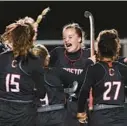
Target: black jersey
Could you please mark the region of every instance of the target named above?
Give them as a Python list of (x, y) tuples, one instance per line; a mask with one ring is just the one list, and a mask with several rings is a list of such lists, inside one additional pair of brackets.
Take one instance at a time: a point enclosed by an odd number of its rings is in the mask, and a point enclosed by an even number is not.
[(113, 62), (111, 67), (108, 66), (108, 63), (103, 62), (99, 62), (94, 65), (90, 66), (86, 74), (84, 83), (82, 88), (80, 94), (78, 105), (78, 110), (79, 112), (83, 112), (84, 110), (84, 105), (82, 104), (85, 104), (87, 99), (89, 95), (90, 88), (92, 87), (93, 91), (94, 103), (94, 105), (99, 104), (115, 104), (120, 105), (124, 103), (125, 99), (124, 85), (124, 81), (126, 77), (127, 73), (127, 66), (118, 62)]
[(34, 90), (35, 86), (38, 90), (38, 96), (43, 98), (45, 94), (45, 91), (43, 83), (43, 71), (40, 59), (39, 59), (36, 57), (34, 57), (30, 54), (26, 57), (25, 58), (21, 57), (19, 57), (14, 60), (13, 53), (12, 51), (6, 51), (0, 55), (0, 93), (0, 99), (13, 100), (19, 100), (26, 101), (33, 100), (35, 95), (34, 92)]
[(41, 100), (43, 105), (49, 105), (60, 104), (64, 104), (65, 102), (65, 97), (63, 85), (62, 80), (61, 82), (60, 78), (58, 74), (61, 72), (59, 71), (55, 68), (46, 68), (45, 71), (44, 75), (44, 79), (46, 90), (46, 94), (44, 99), (42, 100)]
[[(124, 77), (125, 89), (125, 96), (127, 100), (127, 77)], [(127, 62), (124, 62), (124, 59), (127, 57), (121, 57), (117, 60), (127, 66)], [(126, 102), (127, 104), (127, 101)]]
[(88, 67), (91, 63), (91, 60), (86, 66), (85, 64), (86, 67), (82, 68), (61, 68), (61, 73), (59, 75), (63, 83), (63, 87), (65, 88), (69, 88), (73, 86), (73, 82), (77, 82), (78, 84), (76, 91), (73, 93), (76, 93), (77, 97), (79, 94), (79, 92), (82, 86), (84, 79), (84, 75), (85, 77), (87, 67)]
[(76, 52), (72, 53), (68, 53), (65, 49), (64, 47), (57, 47), (51, 51), (50, 54), (51, 58), (50, 56), (50, 66), (55, 67), (67, 67), (76, 68), (76, 67), (80, 68), (78, 67), (83, 68), (84, 66), (84, 60), (88, 58), (89, 56), (90, 58), (90, 49), (84, 49), (86, 48), (81, 49)]
[(64, 89), (74, 88), (73, 87), (73, 85), (76, 81), (77, 83), (77, 89), (72, 93), (75, 93), (77, 97), (78, 95), (78, 93), (81, 87), (80, 83), (81, 85), (84, 79), (85, 74), (86, 73), (82, 71), (87, 69), (76, 69), (77, 70), (73, 69), (73, 70), (68, 68), (68, 69), (63, 68), (59, 68), (58, 66), (58, 68), (54, 67), (55, 68), (46, 68), (45, 71), (44, 77), (45, 85), (47, 92), (46, 97), (45, 95), (44, 101), (45, 101), (47, 105), (56, 104), (60, 103), (65, 102), (65, 96)]
[[(68, 88), (71, 87), (73, 82), (76, 81), (78, 82), (78, 87), (75, 93), (78, 95), (80, 89), (82, 85), (84, 79), (86, 67), (90, 65), (88, 64), (92, 64), (94, 63), (90, 60), (86, 60), (90, 57), (90, 49), (81, 49), (74, 53), (69, 53), (64, 49), (66, 48), (60, 47), (56, 47), (55, 49), (51, 51), (50, 56), (51, 54), (50, 65), (50, 66), (61, 67), (63, 70), (63, 74), (59, 74), (63, 76), (64, 73), (64, 77), (61, 77), (63, 82), (64, 82), (64, 88)], [(85, 62), (88, 61), (90, 62)], [(65, 77), (66, 75), (66, 79)]]

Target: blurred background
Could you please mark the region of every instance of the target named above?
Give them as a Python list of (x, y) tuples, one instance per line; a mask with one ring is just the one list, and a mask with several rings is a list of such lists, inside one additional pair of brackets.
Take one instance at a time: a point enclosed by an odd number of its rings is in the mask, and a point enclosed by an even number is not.
[(126, 56), (127, 56), (127, 14), (126, 16), (127, 8), (127, 1), (0, 1), (0, 34), (2, 34), (3, 33), (6, 26), (7, 25), (20, 18), (27, 16), (29, 16), (35, 19), (36, 19), (38, 15), (42, 12), (42, 10), (49, 6), (51, 10), (46, 16), (43, 21), (39, 24), (38, 35), (38, 40), (37, 42), (45, 44), (48, 47), (49, 51), (55, 47), (60, 45), (61, 47), (62, 45), (62, 29), (64, 25), (69, 23), (76, 22), (82, 27), (85, 32), (86, 36), (86, 46), (89, 47), (90, 39), (90, 28), (89, 19), (84, 17), (84, 13), (85, 11), (89, 11), (93, 14), (94, 18), (95, 30), (95, 39), (101, 30), (110, 29), (114, 28), (114, 29), (118, 30), (119, 36), (121, 40), (122, 49), (121, 50), (121, 55)]

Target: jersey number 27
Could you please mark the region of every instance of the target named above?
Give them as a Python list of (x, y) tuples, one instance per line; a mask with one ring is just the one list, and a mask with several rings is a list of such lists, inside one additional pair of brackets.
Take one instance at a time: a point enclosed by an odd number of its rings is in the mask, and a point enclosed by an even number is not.
[(103, 100), (111, 100), (111, 96), (110, 98), (109, 94), (114, 88), (111, 87), (116, 86), (116, 90), (112, 92), (116, 93), (114, 95), (114, 96), (113, 100), (117, 100), (119, 93), (121, 85), (121, 82), (119, 81), (114, 81), (112, 82), (108, 82), (104, 83), (104, 87), (108, 87), (107, 88), (103, 95)]

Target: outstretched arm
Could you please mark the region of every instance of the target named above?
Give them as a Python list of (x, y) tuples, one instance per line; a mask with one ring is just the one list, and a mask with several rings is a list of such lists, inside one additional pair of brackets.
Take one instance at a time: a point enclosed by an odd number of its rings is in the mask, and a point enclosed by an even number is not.
[(91, 70), (92, 67), (91, 66), (87, 69), (86, 74), (83, 85), (81, 89), (78, 101), (78, 110), (77, 117), (81, 123), (82, 121), (83, 123), (83, 117), (84, 119), (84, 123), (86, 119), (86, 115), (87, 115), (84, 109), (86, 107), (84, 107), (87, 101), (87, 100), (89, 97), (90, 88), (91, 88), (94, 82), (93, 83), (92, 72), (92, 68)]

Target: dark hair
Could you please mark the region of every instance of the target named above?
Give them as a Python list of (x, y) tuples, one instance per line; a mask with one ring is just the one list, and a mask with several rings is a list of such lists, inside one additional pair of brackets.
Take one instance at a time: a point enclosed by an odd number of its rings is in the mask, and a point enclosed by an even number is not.
[(81, 27), (80, 27), (78, 23), (71, 23), (69, 24), (68, 24), (63, 27), (63, 31), (67, 29), (74, 28), (75, 29), (77, 34), (78, 34), (79, 37), (81, 37), (81, 43), (83, 47), (84, 45), (84, 43), (85, 33)]
[(13, 23), (7, 26), (3, 35), (2, 36), (3, 41), (8, 41), (8, 43), (12, 44), (13, 51), (14, 57), (22, 56), (26, 56), (33, 44), (33, 38), (35, 34), (35, 32), (32, 22), (27, 22), (29, 21), (25, 19), (27, 18), (22, 18), (24, 19), (21, 19), (17, 21), (15, 22), (17, 23)]
[(120, 40), (118, 34), (118, 32), (114, 29), (110, 29), (112, 30), (104, 30), (100, 32), (97, 38), (98, 46), (98, 50), (97, 57), (100, 59), (105, 58), (103, 57), (110, 58), (113, 60), (114, 60), (118, 57), (121, 45), (120, 47)]

